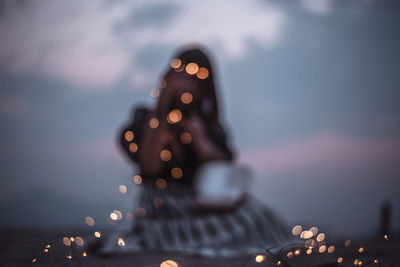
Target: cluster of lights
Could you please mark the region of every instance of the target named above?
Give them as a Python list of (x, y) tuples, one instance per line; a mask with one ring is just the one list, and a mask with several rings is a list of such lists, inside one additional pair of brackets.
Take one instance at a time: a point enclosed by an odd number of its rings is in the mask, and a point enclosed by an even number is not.
[[(292, 233), (294, 236), (298, 236), (302, 239), (305, 239), (304, 245), (306, 249), (306, 254), (308, 255), (312, 254), (314, 250), (322, 254), (326, 252), (331, 254), (335, 252), (335, 246), (333, 245), (328, 246), (326, 242), (326, 237), (325, 233), (318, 233), (318, 227), (312, 227), (305, 231), (301, 225), (297, 225), (292, 228)], [(360, 266), (367, 265), (371, 263), (379, 264), (380, 267), (380, 262), (377, 258), (364, 261), (358, 258), (353, 258), (353, 264), (356, 266)], [(287, 259), (291, 259), (295, 256), (299, 256), (302, 252), (300, 248), (297, 248), (293, 251), (289, 251), (285, 254)], [(276, 262), (276, 266), (280, 265), (284, 262), (284, 258), (281, 254), (287, 246), (278, 251), (279, 256)], [(254, 260), (259, 263), (265, 260), (264, 255), (257, 255)], [(362, 246), (357, 249), (357, 253), (361, 254), (365, 253), (365, 246)], [(347, 240), (343, 243), (345, 247), (351, 247), (351, 240)], [(344, 258), (340, 256), (336, 260), (337, 264), (340, 264), (344, 262)], [(388, 234), (383, 236), (384, 240), (389, 240)], [(291, 244), (288, 246), (292, 246), (295, 244)], [(275, 259), (278, 256), (274, 255)]]
[(192, 62), (189, 63), (185, 66), (179, 58), (175, 58), (171, 60), (170, 65), (176, 72), (182, 72), (184, 69), (188, 75), (196, 75), (198, 79), (199, 79), (203, 80), (208, 78), (209, 74), (209, 70), (207, 68), (203, 67), (199, 67), (196, 63)]

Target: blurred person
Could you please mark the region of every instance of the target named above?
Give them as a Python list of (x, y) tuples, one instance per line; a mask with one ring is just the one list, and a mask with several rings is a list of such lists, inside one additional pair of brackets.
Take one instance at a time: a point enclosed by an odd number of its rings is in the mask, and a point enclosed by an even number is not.
[(133, 224), (129, 231), (113, 234), (102, 249), (102, 253), (110, 253), (128, 251), (156, 250), (216, 256), (225, 255), (229, 256), (261, 251), (278, 244), (288, 238), (288, 230), (267, 207), (250, 196), (245, 194), (235, 199), (233, 203), (210, 205), (198, 202), (195, 178), (197, 172), (205, 165), (216, 162), (227, 163), (234, 163), (234, 154), (227, 140), (226, 134), (220, 120), (213, 68), (207, 56), (201, 49), (194, 47), (180, 52), (174, 57), (161, 82), (158, 102), (152, 111), (142, 107), (136, 108), (132, 122), (122, 129), (120, 142), (124, 152), (140, 168), (140, 176), (135, 177), (141, 191), (135, 206)]

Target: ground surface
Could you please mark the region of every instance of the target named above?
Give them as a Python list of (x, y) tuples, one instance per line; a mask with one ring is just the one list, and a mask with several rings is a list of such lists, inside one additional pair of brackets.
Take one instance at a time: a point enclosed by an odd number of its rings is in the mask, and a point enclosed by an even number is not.
[[(0, 233), (0, 267), (17, 266), (77, 266), (94, 267), (131, 266), (156, 267), (166, 260), (172, 260), (177, 263), (179, 267), (204, 266), (224, 267), (277, 266), (279, 260), (281, 261), (280, 266), (288, 266), (292, 267), (299, 266), (355, 266), (354, 262), (357, 258), (362, 262), (360, 266), (400, 266), (400, 243), (398, 238), (390, 236), (388, 241), (381, 237), (374, 238), (367, 242), (363, 241), (353, 241), (349, 247), (345, 247), (343, 239), (331, 243), (336, 246), (334, 253), (317, 253), (313, 251), (312, 255), (307, 255), (303, 245), (296, 246), (301, 250), (299, 255), (288, 258), (288, 252), (295, 252), (296, 245), (287, 250), (283, 250), (281, 254), (267, 254), (262, 263), (255, 262), (255, 255), (243, 256), (232, 258), (208, 258), (196, 256), (188, 256), (155, 252), (148, 252), (116, 255), (105, 257), (99, 257), (87, 251), (85, 258), (82, 253), (88, 249), (73, 244), (69, 248), (62, 243), (62, 236), (73, 236), (72, 232), (62, 234), (58, 231), (31, 230), (10, 228), (1, 228)], [(339, 264), (336, 259), (343, 257), (343, 262)], [(359, 250), (360, 246), (365, 248), (360, 254)], [(48, 253), (44, 251), (49, 243)], [(164, 267), (172, 267), (175, 265), (167, 265)], [(71, 259), (66, 258), (71, 254)]]

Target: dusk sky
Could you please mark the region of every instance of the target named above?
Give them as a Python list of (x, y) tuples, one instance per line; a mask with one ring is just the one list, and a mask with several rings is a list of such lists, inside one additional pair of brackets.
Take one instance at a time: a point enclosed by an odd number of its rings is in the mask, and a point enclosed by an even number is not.
[[(254, 172), (253, 193), (291, 225), (318, 226), (329, 234), (345, 236), (375, 233), (378, 227), (380, 207), (385, 200), (391, 201), (393, 208), (393, 229), (400, 232), (400, 89), (400, 5), (394, 2), (313, 0), (291, 1), (176, 1), (145, 0), (129, 1), (43, 1), (0, 1), (0, 122), (1, 166), (0, 223), (39, 227), (48, 226), (84, 226), (84, 216), (92, 216), (99, 225), (107, 225), (107, 214), (117, 208), (126, 213), (134, 199), (135, 192), (132, 177), (136, 172), (117, 147), (118, 129), (130, 119), (132, 108), (138, 104), (151, 106), (155, 103), (148, 93), (159, 84), (159, 80), (175, 51), (183, 45), (200, 44), (208, 48), (215, 64), (223, 120), (240, 163), (250, 166)], [(120, 184), (128, 185), (128, 194), (122, 195), (117, 191)]]

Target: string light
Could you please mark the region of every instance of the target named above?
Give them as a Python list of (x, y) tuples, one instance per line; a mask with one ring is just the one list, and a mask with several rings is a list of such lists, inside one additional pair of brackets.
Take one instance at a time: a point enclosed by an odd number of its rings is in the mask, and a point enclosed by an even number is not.
[(93, 227), (94, 225), (94, 219), (93, 218), (88, 216), (89, 217), (85, 217), (85, 222), (88, 226)]
[(165, 149), (160, 152), (160, 156), (161, 160), (165, 161), (169, 161), (171, 158), (171, 152), (168, 150)]
[(328, 249), (328, 253), (333, 253), (335, 250), (335, 246), (331, 245), (333, 246), (329, 246)]
[(149, 127), (153, 129), (157, 128), (159, 125), (159, 120), (155, 117), (154, 117), (150, 119), (149, 122)]
[(358, 253), (363, 253), (364, 252), (364, 248), (362, 247), (360, 247), (358, 251), (360, 252)]
[(339, 257), (337, 260), (337, 264), (338, 262), (339, 264), (343, 262), (343, 257)]
[(295, 226), (294, 226), (292, 230), (292, 234), (295, 236), (299, 235), (302, 231), (303, 229), (301, 225), (297, 225)]
[(125, 246), (125, 240), (124, 242), (123, 238), (118, 238), (118, 243), (117, 241), (118, 245), (118, 246), (122, 247)]
[(94, 234), (95, 237), (97, 238), (101, 238), (101, 233), (99, 231), (95, 231)]
[(193, 75), (197, 73), (199, 69), (199, 66), (195, 63), (192, 62), (192, 63), (187, 64), (186, 68), (185, 69), (188, 74)]
[(70, 260), (71, 258), (72, 260), (72, 255), (67, 255), (66, 258)]
[(129, 151), (133, 153), (137, 152), (138, 148), (137, 144), (133, 142), (129, 144)]
[(205, 79), (209, 76), (209, 72), (207, 68), (202, 67), (201, 66), (196, 74), (197, 77), (202, 80)]
[(178, 179), (182, 178), (183, 174), (183, 172), (181, 168), (176, 167), (171, 170), (171, 174), (173, 178)]
[(325, 238), (325, 234), (323, 233), (321, 233), (317, 235), (316, 239), (318, 242), (322, 242)]
[(34, 263), (38, 260), (35, 258), (33, 260), (32, 258), (32, 263)]
[(70, 241), (73, 242), (75, 241), (74, 237), (70, 237)]
[(181, 101), (182, 103), (187, 104), (191, 103), (193, 99), (193, 95), (191, 93), (187, 92), (186, 92), (182, 94), (181, 97)]
[(192, 137), (190, 133), (186, 132), (183, 132), (180, 136), (180, 140), (182, 144), (188, 144), (192, 141)]
[(139, 175), (135, 175), (133, 178), (134, 183), (137, 184), (141, 184), (142, 182), (142, 177)]
[(173, 58), (170, 63), (170, 66), (175, 69), (179, 68), (180, 67), (182, 63), (180, 59), (178, 58)]
[(344, 244), (346, 246), (344, 247), (349, 247), (351, 244), (351, 240), (346, 240)]
[(163, 261), (160, 265), (160, 267), (177, 267), (179, 266), (177, 262), (172, 260), (167, 260)]
[(119, 188), (119, 192), (122, 194), (126, 194), (127, 190), (127, 187), (124, 185), (120, 185)]
[(289, 258), (292, 258), (293, 256), (293, 252), (291, 251), (290, 250), (287, 254), (288, 259)]
[(86, 251), (85, 250), (82, 254), (83, 257), (86, 257), (87, 255)]
[(160, 178), (156, 180), (156, 184), (157, 188), (162, 190), (166, 188), (167, 187), (167, 183), (165, 179), (164, 178)]
[(84, 245), (84, 241), (82, 237), (77, 236), (75, 239), (75, 243), (79, 246), (83, 246)]
[(134, 139), (134, 133), (131, 131), (129, 130), (125, 132), (124, 136), (126, 141), (130, 142), (131, 141)]
[(326, 251), (326, 247), (327, 246), (323, 245), (319, 247), (319, 253), (324, 253)]
[(168, 123), (173, 124), (179, 122), (182, 118), (182, 114), (180, 110), (176, 109), (173, 110), (168, 114), (167, 119)]
[(260, 263), (264, 261), (265, 259), (265, 255), (258, 255), (255, 257), (255, 261), (258, 263)]
[(65, 237), (61, 240), (63, 240), (63, 244), (66, 246), (70, 246), (71, 244), (71, 242), (69, 238), (67, 237)]
[(384, 237), (385, 240), (388, 240), (389, 239), (388, 235), (385, 234)]

